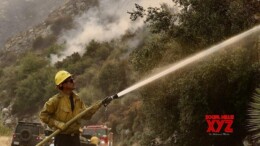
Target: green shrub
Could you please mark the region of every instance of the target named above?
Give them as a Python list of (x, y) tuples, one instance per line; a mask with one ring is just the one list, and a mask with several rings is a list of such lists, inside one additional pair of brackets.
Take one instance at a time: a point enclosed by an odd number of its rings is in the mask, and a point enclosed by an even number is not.
[(39, 36), (33, 41), (32, 48), (35, 49), (43, 49), (48, 47), (55, 43), (57, 39), (57, 36), (53, 35), (49, 35), (45, 37)]
[(44, 54), (48, 57), (50, 58), (50, 55), (53, 54), (59, 54), (60, 51), (64, 50), (64, 46), (56, 44), (52, 45), (46, 49), (44, 50)]
[(73, 27), (73, 20), (71, 16), (61, 16), (59, 17), (52, 22), (51, 28), (52, 32), (56, 35), (59, 35), (63, 29), (69, 29)]

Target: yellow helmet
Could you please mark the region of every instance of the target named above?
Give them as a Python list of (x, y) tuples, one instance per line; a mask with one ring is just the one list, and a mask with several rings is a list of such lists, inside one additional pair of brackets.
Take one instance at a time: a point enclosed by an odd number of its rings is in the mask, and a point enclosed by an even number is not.
[(99, 143), (99, 138), (95, 136), (92, 136), (90, 140), (90, 143), (93, 144), (98, 145)]
[(60, 71), (58, 71), (55, 76), (55, 84), (58, 85), (60, 84), (69, 77), (73, 76), (68, 72), (63, 70)]

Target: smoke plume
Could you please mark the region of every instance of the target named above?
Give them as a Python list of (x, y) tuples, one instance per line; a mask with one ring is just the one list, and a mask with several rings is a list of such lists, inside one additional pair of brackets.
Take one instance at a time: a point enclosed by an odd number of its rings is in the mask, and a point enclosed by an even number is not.
[(132, 11), (135, 7), (135, 3), (139, 4), (145, 8), (150, 7), (160, 7), (160, 4), (165, 3), (169, 5), (169, 6), (173, 6), (175, 4), (170, 0), (162, 0), (158, 1), (152, 0), (154, 1), (148, 0), (99, 0), (99, 6), (90, 8), (81, 16), (75, 19), (76, 25), (77, 23), (76, 29), (71, 30), (64, 32), (61, 38), (62, 41), (66, 42), (66, 47), (65, 51), (58, 56), (53, 54), (51, 58), (52, 63), (63, 60), (67, 56), (71, 55), (75, 52), (82, 54), (86, 51), (84, 47), (92, 40), (95, 40), (101, 42), (119, 38), (127, 31), (133, 32), (139, 28), (143, 26), (143, 21), (137, 21), (133, 22), (128, 18), (130, 17), (127, 11)]

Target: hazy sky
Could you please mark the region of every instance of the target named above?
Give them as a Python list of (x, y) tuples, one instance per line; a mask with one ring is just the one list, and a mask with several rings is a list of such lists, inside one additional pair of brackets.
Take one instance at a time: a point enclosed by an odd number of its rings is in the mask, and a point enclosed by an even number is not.
[(33, 26), (38, 24), (44, 20), (50, 12), (59, 6), (67, 0), (0, 0), (0, 50), (3, 46), (5, 41), (10, 37), (16, 34), (21, 31), (25, 31)]

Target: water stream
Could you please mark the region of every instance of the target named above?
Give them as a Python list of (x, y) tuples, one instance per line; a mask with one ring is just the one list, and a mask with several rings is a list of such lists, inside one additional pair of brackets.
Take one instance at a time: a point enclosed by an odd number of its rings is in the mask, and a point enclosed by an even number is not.
[(148, 78), (143, 80), (124, 90), (118, 93), (118, 97), (120, 97), (143, 86), (144, 86), (158, 79), (176, 71), (188, 65), (206, 57), (225, 48), (230, 45), (238, 42), (255, 33), (259, 33), (260, 31), (260, 25), (257, 26), (247, 31), (237, 35), (218, 44), (209, 48), (194, 55), (184, 59), (176, 63), (175, 63), (168, 68)]

